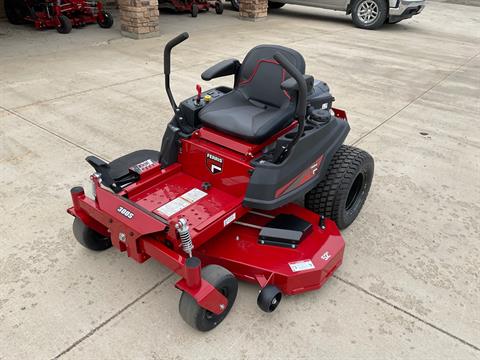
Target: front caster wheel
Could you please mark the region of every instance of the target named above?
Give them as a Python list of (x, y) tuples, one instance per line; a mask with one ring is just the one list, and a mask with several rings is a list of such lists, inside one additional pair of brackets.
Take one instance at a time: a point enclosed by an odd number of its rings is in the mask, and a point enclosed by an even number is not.
[(209, 265), (201, 270), (202, 278), (206, 280), (227, 298), (228, 304), (222, 313), (217, 315), (199, 306), (195, 299), (189, 294), (185, 292), (182, 293), (179, 305), (179, 311), (184, 321), (194, 328), (200, 331), (207, 331), (211, 330), (220, 324), (228, 314), (236, 299), (238, 288), (238, 284), (236, 279), (233, 274), (223, 267), (216, 265)]
[(80, 244), (85, 247), (91, 250), (100, 251), (105, 250), (111, 247), (112, 245), (110, 238), (104, 236), (98, 233), (92, 229), (86, 226), (79, 218), (75, 218), (73, 225), (73, 232), (75, 237)]
[(269, 313), (274, 311), (278, 306), (282, 298), (282, 294), (280, 290), (276, 286), (272, 285), (268, 285), (262, 289), (259, 294), (257, 300), (257, 304), (262, 311)]

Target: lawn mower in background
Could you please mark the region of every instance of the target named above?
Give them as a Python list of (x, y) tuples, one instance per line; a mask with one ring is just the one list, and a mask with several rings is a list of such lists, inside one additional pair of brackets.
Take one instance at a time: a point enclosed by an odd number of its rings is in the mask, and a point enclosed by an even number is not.
[[(206, 81), (229, 75), (234, 77), (234, 87), (220, 86), (204, 91), (197, 84), (197, 93), (177, 105), (170, 89), (170, 57), (172, 48), (189, 38), (184, 32), (166, 44), (164, 52), (165, 87), (174, 115), (166, 129), (160, 150), (139, 150), (108, 162), (91, 155), (86, 160), (94, 169), (91, 179), (91, 193), (88, 197), (82, 187), (73, 187), (70, 192), (73, 204), (67, 211), (74, 217), (73, 232), (79, 243), (91, 250), (104, 250), (113, 246), (141, 264), (152, 257), (181, 277), (174, 285), (182, 292), (178, 308), (183, 319), (196, 330), (207, 331), (216, 327), (230, 311), (237, 295), (237, 278), (260, 285), (257, 304), (262, 311), (271, 312), (277, 308), (283, 295), (294, 295), (320, 288), (343, 262), (344, 242), (339, 230), (347, 227), (356, 219), (367, 197), (374, 172), (374, 159), (365, 151), (343, 144), (350, 129), (345, 112), (331, 107), (334, 100), (326, 84), (305, 73), (304, 56), (292, 49), (275, 45), (259, 45), (249, 51), (242, 63), (235, 59), (224, 60), (203, 72), (202, 79)], [(298, 204), (299, 197), (304, 199), (303, 207)]]
[(159, 10), (166, 9), (171, 10), (177, 12), (189, 12), (192, 17), (196, 17), (200, 11), (209, 11), (210, 8), (214, 8), (217, 15), (222, 14), (224, 9), (223, 2), (220, 0), (213, 1), (205, 0), (159, 0)]
[(97, 22), (101, 28), (110, 28), (114, 21), (111, 13), (103, 9), (103, 4), (99, 1), (73, 0), (5, 0), (4, 4), (6, 15), (10, 23), (17, 25), (29, 23), (33, 23), (35, 27), (40, 30), (55, 28), (59, 33), (66, 34), (72, 30), (72, 27), (80, 27)]

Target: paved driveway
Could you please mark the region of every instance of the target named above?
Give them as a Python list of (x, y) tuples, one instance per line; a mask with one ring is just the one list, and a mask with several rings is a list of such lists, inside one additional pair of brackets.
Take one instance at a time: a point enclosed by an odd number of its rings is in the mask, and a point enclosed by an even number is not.
[[(210, 13), (191, 20), (188, 16), (162, 15), (162, 37), (139, 41), (119, 37), (118, 29), (102, 30), (93, 25), (66, 35), (0, 24), (0, 359), (82, 358), (222, 359), (335, 358), (381, 359), (404, 358), (427, 359), (480, 359), (480, 189), (480, 8), (430, 2), (424, 13), (412, 20), (373, 32), (353, 28), (348, 18), (339, 13), (288, 6), (257, 23), (239, 21), (230, 10), (220, 16)], [(293, 47), (305, 55), (308, 72), (329, 83), (337, 100), (335, 106), (346, 109), (353, 129), (347, 141), (371, 152), (376, 160), (376, 173), (370, 197), (359, 219), (343, 233), (347, 244), (343, 266), (322, 290), (285, 299), (275, 314), (263, 314), (256, 306), (257, 287), (242, 283), (233, 311), (219, 328), (207, 334), (192, 331), (177, 314), (179, 292), (172, 286), (177, 278), (152, 260), (141, 266), (114, 249), (94, 254), (77, 245), (71, 233), (72, 219), (64, 212), (69, 203), (69, 189), (75, 185), (86, 185), (91, 169), (83, 159), (90, 153), (109, 159), (140, 148), (157, 148), (171, 113), (163, 90), (162, 53), (165, 42), (174, 35), (187, 29), (192, 38), (174, 51), (173, 89), (178, 99), (192, 95), (196, 84), (203, 69), (221, 59), (242, 56), (258, 43), (275, 43)]]

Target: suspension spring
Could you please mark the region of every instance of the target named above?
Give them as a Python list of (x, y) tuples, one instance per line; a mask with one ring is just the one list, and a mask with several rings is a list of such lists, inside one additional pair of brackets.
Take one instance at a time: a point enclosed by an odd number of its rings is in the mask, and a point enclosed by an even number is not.
[(187, 220), (184, 218), (180, 218), (178, 222), (175, 226), (179, 235), (181, 241), (181, 245), (184, 252), (188, 254), (190, 258), (192, 255), (192, 251), (194, 247), (189, 229)]

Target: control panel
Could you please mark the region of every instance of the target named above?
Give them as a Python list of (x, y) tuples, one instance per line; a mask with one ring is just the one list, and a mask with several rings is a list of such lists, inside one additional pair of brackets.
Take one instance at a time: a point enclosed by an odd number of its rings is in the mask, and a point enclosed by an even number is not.
[(227, 93), (231, 91), (231, 89), (226, 87), (220, 87), (212, 89), (202, 92), (201, 87), (197, 84), (197, 94), (181, 102), (179, 106), (182, 113), (186, 120), (187, 124), (196, 129), (200, 124), (198, 117), (199, 111), (206, 105), (216, 100)]

